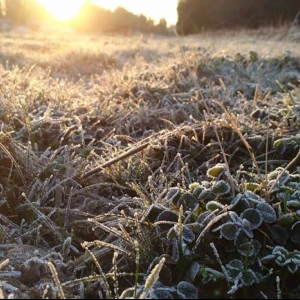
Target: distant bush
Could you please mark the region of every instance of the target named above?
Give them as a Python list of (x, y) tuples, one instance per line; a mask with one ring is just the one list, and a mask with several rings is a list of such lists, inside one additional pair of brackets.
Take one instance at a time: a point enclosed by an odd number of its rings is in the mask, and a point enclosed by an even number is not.
[(258, 1), (238, 0), (180, 0), (177, 7), (178, 15), (177, 30), (179, 34), (189, 34), (198, 32), (206, 28), (214, 29), (223, 28), (245, 27), (256, 28), (260, 26), (281, 24), (284, 22), (294, 20), (300, 8), (300, 1), (296, 0), (262, 0)]

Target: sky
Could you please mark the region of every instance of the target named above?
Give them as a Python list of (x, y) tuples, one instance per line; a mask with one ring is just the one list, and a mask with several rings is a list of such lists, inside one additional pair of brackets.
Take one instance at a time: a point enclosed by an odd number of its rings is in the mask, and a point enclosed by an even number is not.
[(109, 9), (114, 9), (119, 6), (122, 6), (129, 11), (133, 12), (135, 14), (143, 14), (148, 17), (152, 18), (157, 21), (162, 18), (165, 18), (168, 24), (171, 25), (175, 24), (177, 21), (177, 0), (93, 0), (93, 2), (102, 6)]
[[(169, 26), (176, 24), (177, 20), (177, 0), (92, 0), (94, 3), (107, 9), (113, 10), (119, 6), (121, 6), (135, 14), (142, 14), (149, 18), (155, 19), (153, 20), (157, 22), (162, 18), (165, 18)], [(54, 15), (61, 20), (66, 20), (70, 18), (76, 14), (85, 0), (37, 0), (42, 4)]]

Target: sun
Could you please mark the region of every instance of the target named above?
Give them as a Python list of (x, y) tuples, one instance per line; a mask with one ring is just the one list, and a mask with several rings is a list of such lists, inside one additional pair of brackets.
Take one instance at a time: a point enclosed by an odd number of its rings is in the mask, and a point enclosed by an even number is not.
[(85, 1), (86, 0), (38, 0), (54, 17), (60, 21), (67, 21), (71, 19), (77, 15)]

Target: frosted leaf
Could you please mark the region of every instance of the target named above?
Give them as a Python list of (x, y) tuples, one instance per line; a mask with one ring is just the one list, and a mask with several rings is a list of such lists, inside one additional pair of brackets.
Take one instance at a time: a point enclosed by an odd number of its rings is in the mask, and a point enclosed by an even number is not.
[(252, 244), (254, 247), (254, 255), (257, 255), (259, 252), (262, 246), (261, 245), (259, 241), (255, 239), (254, 239), (250, 241), (252, 242)]
[(243, 197), (243, 194), (239, 194), (241, 193), (237, 194), (233, 200), (232, 200), (231, 204), (233, 207), (238, 204)]
[(198, 186), (200, 187), (197, 187), (191, 191), (195, 198), (198, 199), (199, 196), (204, 189), (202, 186)]
[(164, 211), (165, 208), (162, 206), (152, 204), (147, 210), (142, 218), (141, 218), (140, 222), (142, 223), (146, 221), (153, 223), (157, 220), (156, 219), (160, 213)]
[(251, 229), (251, 225), (249, 221), (245, 219), (243, 219), (242, 225), (242, 229), (246, 235), (250, 238), (253, 238), (253, 233)]
[(276, 194), (277, 199), (281, 201), (287, 201), (290, 197), (290, 195), (286, 192), (281, 192), (283, 191), (279, 192)]
[(221, 279), (225, 279), (225, 278), (224, 274), (218, 271), (208, 267), (207, 267), (204, 269), (211, 281), (212, 279), (213, 281)]
[(255, 273), (250, 269), (248, 269), (243, 271), (242, 271), (239, 276), (240, 281), (241, 281), (244, 286), (250, 286), (257, 282), (257, 277)]
[(198, 189), (202, 189), (201, 185), (199, 184), (201, 183), (196, 182), (192, 182), (194, 183), (189, 184), (189, 189), (191, 193), (195, 193), (193, 192)]
[(190, 266), (188, 268), (185, 274), (185, 277), (188, 282), (193, 282), (198, 274), (200, 270), (200, 266), (199, 263), (195, 262), (192, 262)]
[(204, 212), (198, 216), (197, 222), (203, 225), (204, 226), (206, 226), (209, 222), (215, 218), (215, 214), (214, 214), (210, 211), (206, 211)]
[(135, 289), (133, 288), (129, 288), (125, 290), (124, 290), (121, 295), (120, 298), (121, 299), (126, 299), (133, 298), (134, 296)]
[(213, 177), (215, 178), (219, 176), (225, 169), (225, 165), (223, 164), (216, 164), (216, 165), (209, 169), (208, 168), (207, 174), (209, 177)]
[(268, 181), (270, 181), (274, 180), (278, 182), (283, 185), (290, 179), (290, 175), (288, 171), (281, 167), (279, 167), (274, 170), (275, 171), (270, 172), (267, 176)]
[(176, 262), (178, 262), (180, 256), (179, 252), (179, 248), (177, 239), (174, 239), (172, 242), (172, 259)]
[[(187, 227), (188, 226), (183, 226), (182, 237), (182, 238), (185, 242), (190, 243), (194, 241), (195, 239), (195, 235), (192, 230)], [(176, 224), (175, 229), (175, 230), (178, 235), (178, 227)]]
[(173, 227), (168, 231), (167, 235), (167, 239), (170, 240), (172, 240), (176, 238), (177, 237), (176, 232), (174, 227)]
[(182, 281), (177, 285), (177, 293), (180, 299), (198, 299), (198, 289), (192, 284), (188, 282)]
[(286, 138), (281, 138), (283, 139), (279, 139), (274, 142), (274, 148), (281, 154), (283, 154), (286, 150), (287, 145), (287, 141)]
[(221, 235), (227, 239), (228, 240), (234, 240), (236, 237), (238, 230), (238, 226), (232, 222), (229, 222), (221, 226), (221, 232), (220, 230)]
[(288, 235), (287, 231), (284, 228), (277, 224), (275, 224), (270, 228), (271, 234), (274, 240), (280, 245), (285, 245), (289, 236)]
[(261, 187), (261, 185), (257, 183), (251, 182), (247, 182), (249, 183), (246, 183), (242, 186), (248, 191), (254, 192), (260, 189)]
[(268, 223), (272, 223), (276, 221), (277, 215), (276, 217), (276, 213), (273, 207), (267, 203), (259, 203), (256, 208), (260, 213), (264, 221)]
[(298, 200), (289, 200), (290, 201), (287, 201), (286, 205), (288, 205), (286, 206), (290, 208), (294, 208), (296, 209), (300, 208), (300, 201)]
[(233, 222), (237, 224), (241, 224), (242, 223), (242, 219), (233, 211), (230, 211), (229, 214), (230, 217)]
[(299, 266), (295, 264), (291, 264), (287, 265), (287, 267), (290, 273), (294, 274), (298, 269)]
[(292, 227), (291, 240), (295, 243), (300, 244), (300, 223), (299, 221), (295, 223)]
[(232, 270), (242, 271), (244, 269), (244, 265), (242, 261), (237, 259), (234, 259), (231, 261), (227, 264), (226, 263), (226, 268)]
[(273, 254), (269, 254), (271, 255), (268, 255), (262, 258), (261, 261), (263, 263), (268, 263), (274, 260), (276, 256)]
[(200, 194), (198, 197), (198, 200), (201, 201), (206, 202), (210, 200), (213, 200), (215, 197), (211, 190), (207, 189), (204, 189)]
[(225, 206), (220, 203), (216, 201), (209, 201), (206, 205), (206, 209), (210, 211), (213, 211), (217, 209), (222, 210), (224, 207)]
[(245, 191), (244, 196), (248, 201), (259, 204), (260, 203), (266, 202), (254, 193), (250, 191)]
[(235, 239), (234, 242), (235, 246), (238, 247), (242, 244), (248, 242), (249, 239), (242, 229), (239, 229)]
[(185, 192), (178, 201), (179, 205), (183, 205), (183, 208), (186, 210), (192, 210), (196, 207), (198, 203), (197, 199), (193, 196), (194, 195), (188, 192)]
[(290, 196), (290, 200), (294, 200), (300, 202), (300, 191), (299, 190), (295, 190), (297, 191), (294, 191), (292, 195)]
[(180, 197), (181, 191), (179, 187), (173, 187), (169, 189), (167, 195), (167, 201), (171, 202), (172, 203), (176, 202), (178, 201)]
[[(157, 222), (161, 221), (174, 222), (174, 224), (177, 224), (178, 220), (178, 214), (170, 210), (167, 210), (166, 208), (166, 210), (159, 214), (156, 220)], [(158, 227), (161, 231), (167, 231), (175, 225), (169, 224), (159, 224)]]
[(174, 299), (173, 295), (167, 291), (162, 289), (158, 289), (160, 290), (155, 290), (149, 294), (148, 299)]
[(253, 256), (255, 254), (255, 250), (253, 245), (250, 241), (240, 245), (238, 249), (239, 253), (243, 256), (247, 257), (249, 256)]
[(164, 221), (177, 222), (178, 220), (178, 214), (170, 210), (166, 210), (168, 209), (165, 210), (159, 214), (156, 221)]
[(285, 248), (281, 246), (275, 246), (272, 251), (273, 254), (278, 255), (284, 255), (282, 256), (287, 257), (289, 254), (288, 250)]
[(249, 221), (252, 229), (256, 229), (257, 228), (262, 224), (263, 220), (261, 216), (260, 212), (255, 209), (251, 208), (249, 208), (242, 213), (240, 217)]
[(230, 192), (231, 188), (229, 184), (227, 182), (223, 180), (220, 180), (216, 182), (212, 188), (212, 192), (216, 195), (221, 196), (226, 194)]

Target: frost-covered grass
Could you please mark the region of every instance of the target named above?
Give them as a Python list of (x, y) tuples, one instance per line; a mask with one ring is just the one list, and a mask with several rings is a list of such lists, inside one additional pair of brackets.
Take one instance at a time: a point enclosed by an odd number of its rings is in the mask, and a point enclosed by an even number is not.
[(38, 33), (23, 35), (11, 32), (1, 34), (0, 73), (0, 249), (3, 262), (0, 266), (0, 282), (4, 296), (39, 298), (135, 297), (146, 298), (243, 297), (299, 297), (300, 240), (299, 235), (300, 197), (299, 148), (300, 58), (299, 33), (295, 30), (271, 28), (251, 31), (208, 33), (187, 37), (173, 37), (134, 35), (130, 37), (112, 36), (59, 35)]

